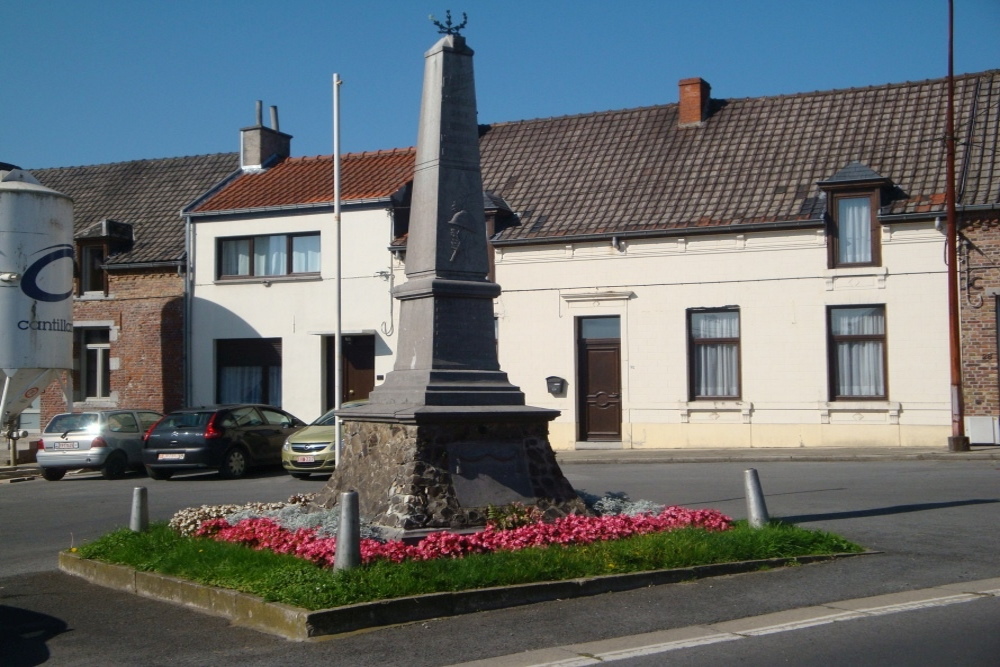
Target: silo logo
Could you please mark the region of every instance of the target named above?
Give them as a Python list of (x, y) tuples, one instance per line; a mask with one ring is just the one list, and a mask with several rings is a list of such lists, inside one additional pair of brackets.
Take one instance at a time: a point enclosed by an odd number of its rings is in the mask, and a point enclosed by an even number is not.
[(63, 301), (72, 295), (72, 289), (63, 293), (54, 293), (46, 291), (39, 286), (38, 282), (40, 274), (49, 264), (64, 258), (73, 259), (73, 247), (69, 244), (62, 244), (42, 249), (45, 253), (31, 264), (24, 273), (21, 282), (21, 289), (29, 297), (38, 301), (51, 302)]

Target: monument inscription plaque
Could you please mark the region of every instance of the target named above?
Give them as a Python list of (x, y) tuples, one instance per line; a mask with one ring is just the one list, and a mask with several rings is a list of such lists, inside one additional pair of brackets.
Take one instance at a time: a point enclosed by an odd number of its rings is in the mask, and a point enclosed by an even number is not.
[(481, 507), (505, 505), (515, 502), (528, 503), (534, 501), (534, 490), (529, 476), (524, 441), (467, 442), (457, 441), (447, 445), (450, 473), (456, 496), (463, 507)]

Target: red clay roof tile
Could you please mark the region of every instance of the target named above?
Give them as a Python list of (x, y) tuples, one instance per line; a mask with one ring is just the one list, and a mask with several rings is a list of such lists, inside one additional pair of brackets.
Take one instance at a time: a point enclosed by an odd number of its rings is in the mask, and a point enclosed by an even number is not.
[[(332, 203), (334, 198), (333, 160), (331, 156), (288, 158), (266, 171), (243, 173), (193, 209), (196, 213), (281, 207), (312, 204)], [(341, 197), (343, 201), (378, 199), (388, 197), (411, 179), (413, 175), (415, 151), (411, 148), (384, 151), (347, 154), (341, 160)]]

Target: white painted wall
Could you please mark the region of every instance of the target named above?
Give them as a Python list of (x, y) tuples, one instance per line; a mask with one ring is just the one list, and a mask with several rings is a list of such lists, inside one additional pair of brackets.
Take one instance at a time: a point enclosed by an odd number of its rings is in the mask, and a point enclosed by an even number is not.
[[(563, 411), (549, 431), (555, 449), (577, 448), (575, 317), (619, 314), (622, 326), (622, 444), (625, 448), (696, 447), (772, 447), (942, 445), (950, 432), (949, 372), (946, 281), (942, 237), (929, 222), (882, 227), (882, 267), (829, 270), (824, 233), (813, 230), (629, 241), (617, 250), (607, 242), (501, 248), (496, 251), (497, 280), (504, 291), (496, 302), (501, 367), (525, 393), (528, 404)], [(214, 339), (276, 336), (283, 339), (283, 407), (309, 421), (322, 412), (324, 367), (322, 334), (334, 331), (332, 214), (312, 214), (196, 223), (194, 327), (194, 402), (213, 402), (215, 395)], [(388, 212), (382, 209), (344, 211), (344, 331), (377, 331), (376, 374), (391, 372), (396, 338), (380, 329), (399, 325), (389, 293), (390, 281), (374, 275), (390, 268)], [(828, 398), (826, 306), (885, 304), (888, 347), (888, 401), (829, 402)], [(322, 230), (322, 279), (239, 283), (214, 281), (215, 239), (225, 236), (318, 230)], [(688, 401), (686, 312), (688, 308), (730, 306), (740, 307), (742, 396), (740, 401)], [(557, 397), (547, 393), (545, 379), (550, 374), (568, 379), (568, 392)], [(405, 280), (401, 263), (391, 267), (397, 283)]]
[[(824, 235), (816, 230), (631, 241), (619, 252), (609, 242), (503, 248), (497, 251), (497, 280), (504, 290), (498, 302), (500, 365), (525, 393), (529, 404), (562, 410), (549, 432), (556, 449), (577, 447), (575, 317), (619, 314), (622, 324), (623, 442), (625, 448), (747, 446), (751, 447), (941, 445), (950, 432), (946, 273), (942, 258), (943, 236), (928, 223), (883, 226), (882, 267), (828, 270)], [(828, 402), (826, 306), (882, 304), (886, 305), (889, 401)], [(740, 307), (742, 400), (688, 402), (686, 312), (689, 308), (731, 306)], [(554, 396), (546, 391), (545, 376), (562, 376), (570, 382), (566, 395)]]
[[(195, 280), (192, 319), (192, 404), (207, 404), (216, 401), (214, 342), (219, 338), (282, 338), (282, 407), (307, 422), (323, 413), (326, 363), (323, 337), (335, 333), (335, 234), (333, 213), (302, 213), (224, 220), (194, 219)], [(391, 215), (384, 206), (364, 208), (343, 207), (341, 218), (342, 236), (342, 332), (374, 332), (376, 337), (376, 376), (390, 372), (395, 345), (394, 319), (389, 277), (378, 277), (378, 271), (391, 271), (392, 257), (387, 248), (391, 239)], [(216, 242), (218, 238), (262, 234), (286, 234), (311, 231), (321, 232), (321, 276), (317, 278), (285, 278), (255, 279), (241, 282), (216, 280)]]

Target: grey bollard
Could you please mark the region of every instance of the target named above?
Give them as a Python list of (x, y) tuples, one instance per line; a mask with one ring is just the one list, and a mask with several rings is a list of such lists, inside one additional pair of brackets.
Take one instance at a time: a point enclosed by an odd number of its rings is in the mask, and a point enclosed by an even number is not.
[(341, 492), (339, 504), (340, 508), (340, 519), (336, 544), (334, 570), (355, 568), (361, 564), (360, 545), (360, 525), (358, 495), (357, 491)]
[(768, 523), (769, 517), (760, 483), (756, 469), (748, 469), (744, 471), (744, 477), (747, 506), (747, 512), (749, 525), (754, 528), (760, 528)]
[(148, 522), (147, 489), (144, 487), (135, 487), (133, 494), (130, 528), (133, 532), (145, 532), (148, 528)]

